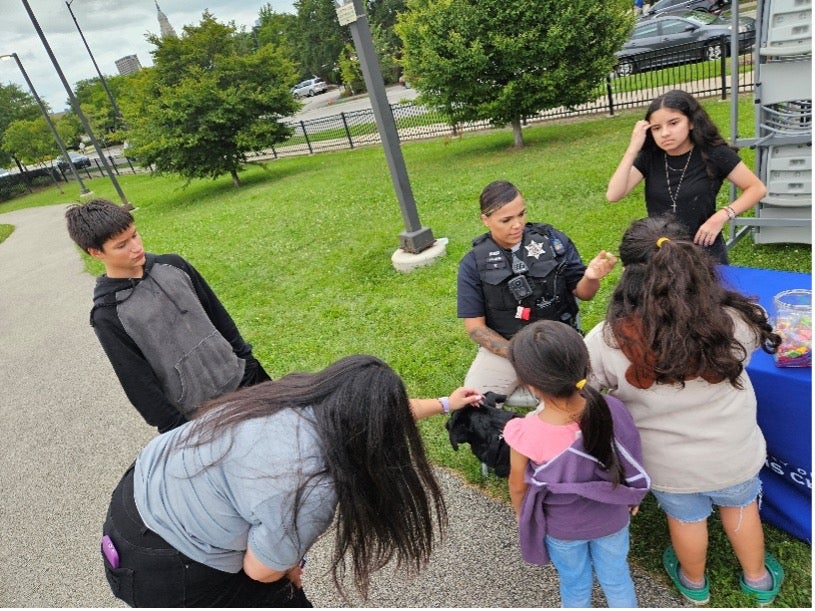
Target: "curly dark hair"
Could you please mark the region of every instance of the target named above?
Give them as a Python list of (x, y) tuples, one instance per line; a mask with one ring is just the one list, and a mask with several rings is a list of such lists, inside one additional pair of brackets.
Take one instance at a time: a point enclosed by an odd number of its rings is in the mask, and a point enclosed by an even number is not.
[(205, 444), (224, 434), (240, 422), (269, 416), (284, 409), (313, 408), (315, 428), (320, 435), (326, 468), (320, 473), (301, 473), (300, 488), (293, 492), (295, 514), (310, 479), (329, 476), (339, 500), (334, 523), (336, 532), (332, 569), (333, 580), (341, 593), (347, 560), (351, 562), (354, 586), (366, 597), (371, 575), (395, 557), (398, 566), (416, 573), (427, 564), (436, 538), (434, 519), (442, 529), (446, 524), (446, 511), (440, 489), (429, 465), (402, 380), (386, 363), (372, 356), (354, 355), (343, 358), (317, 373), (291, 373), (277, 380), (248, 387), (205, 404), (180, 443), (196, 445)]
[(606, 315), (606, 343), (619, 347), (633, 363), (625, 376), (635, 386), (646, 388), (653, 383), (673, 384), (700, 376), (713, 384), (726, 380), (736, 388), (741, 388), (740, 376), (747, 353), (734, 335), (735, 325), (728, 310), (735, 311), (755, 334), (763, 350), (774, 354), (782, 340), (772, 329), (765, 310), (753, 300), (724, 286), (720, 279), (715, 261), (700, 247), (693, 243), (685, 228), (671, 216), (635, 220), (625, 232), (619, 250), (624, 269), (620, 280), (613, 293)]

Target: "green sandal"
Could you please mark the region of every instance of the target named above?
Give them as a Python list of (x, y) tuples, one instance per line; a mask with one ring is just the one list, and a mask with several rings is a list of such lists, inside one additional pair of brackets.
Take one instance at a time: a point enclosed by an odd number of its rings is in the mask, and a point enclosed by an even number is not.
[(784, 579), (784, 571), (776, 559), (768, 553), (765, 556), (765, 565), (772, 578), (773, 584), (772, 588), (768, 590), (759, 590), (751, 587), (745, 583), (743, 572), (740, 578), (740, 587), (742, 592), (755, 600), (759, 606), (767, 606), (772, 604), (778, 594)]
[(709, 583), (706, 577), (703, 588), (697, 589), (686, 588), (681, 582), (679, 578), (679, 564), (678, 559), (672, 546), (669, 546), (665, 551), (662, 559), (664, 568), (675, 586), (683, 596), (685, 598), (696, 605), (703, 605), (708, 603), (710, 599)]

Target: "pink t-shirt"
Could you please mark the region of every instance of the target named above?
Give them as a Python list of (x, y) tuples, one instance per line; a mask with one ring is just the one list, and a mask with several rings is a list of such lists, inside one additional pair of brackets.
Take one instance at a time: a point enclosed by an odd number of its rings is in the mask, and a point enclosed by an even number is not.
[(564, 425), (556, 425), (548, 423), (542, 421), (535, 412), (531, 412), (523, 418), (515, 418), (508, 421), (504, 429), (504, 439), (511, 448), (538, 464), (547, 462), (571, 446), (581, 434), (579, 424), (575, 422)]

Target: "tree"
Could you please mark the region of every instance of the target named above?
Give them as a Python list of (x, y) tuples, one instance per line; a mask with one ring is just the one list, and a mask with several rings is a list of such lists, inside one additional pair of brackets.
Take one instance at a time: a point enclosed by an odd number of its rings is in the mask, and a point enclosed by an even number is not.
[(420, 101), (447, 114), (453, 123), (487, 119), (498, 125), (512, 124), (515, 147), (523, 146), (521, 127), (522, 119), (543, 110), (562, 106), (571, 107), (588, 101), (595, 88), (611, 70), (615, 60), (614, 53), (621, 48), (634, 25), (630, 0), (520, 0), (514, 3), (501, 0), (408, 0), (408, 10), (400, 14), (397, 30), (404, 44), (403, 64), (410, 83), (420, 91)]
[(295, 34), (297, 25), (297, 16), (287, 13), (276, 13), (271, 5), (268, 3), (259, 10), (258, 23), (254, 29), (258, 47), (268, 44), (272, 44), (289, 49), (293, 48), (293, 42), (296, 38)]
[(305, 77), (313, 75), (322, 77), (329, 82), (336, 82), (334, 75), (338, 59), (345, 44), (351, 41), (349, 28), (339, 25), (333, 0), (295, 0), (294, 5), (297, 11), (296, 24), (293, 43), (296, 57), (299, 64), (300, 75)]
[(400, 62), (402, 55), (402, 42), (394, 29), (399, 13), (405, 11), (405, 0), (370, 0), (366, 3), (368, 16), (371, 28), (373, 41), (378, 57), (384, 78), (387, 83), (392, 83), (398, 80), (401, 70)]
[(338, 60), (340, 71), (341, 79), (348, 92), (352, 95), (359, 92), (365, 91), (365, 85), (360, 62), (353, 46), (349, 43), (345, 46)]
[(28, 120), (18, 120), (11, 123), (5, 130), (2, 141), (3, 149), (15, 158), (28, 165), (35, 165), (47, 166), (59, 152), (59, 148), (50, 127), (41, 113), (38, 117)]
[[(18, 85), (10, 83), (6, 85), (0, 84), (0, 141), (7, 129), (13, 122), (21, 120), (33, 120), (42, 115), (41, 111), (33, 95), (25, 91)], [(10, 164), (12, 152), (3, 147), (0, 150), (0, 166), (5, 167)]]
[(127, 139), (139, 161), (153, 166), (157, 172), (175, 172), (189, 179), (218, 176), (229, 172), (236, 187), (240, 185), (238, 171), (247, 160), (247, 153), (264, 150), (290, 136), (290, 128), (278, 120), (293, 113), (300, 107), (289, 91), (297, 77), (292, 63), (277, 46), (265, 45), (256, 50), (247, 49), (245, 37), (232, 25), (219, 23), (209, 12), (204, 12), (199, 26), (184, 26), (183, 34), (177, 38), (148, 37), (148, 41), (155, 45), (153, 67), (140, 71), (131, 82), (131, 88), (122, 101), (122, 108), (128, 128)]
[[(79, 103), (95, 134), (100, 135), (107, 142), (121, 142), (121, 137), (116, 134), (123, 127), (121, 118), (116, 116), (115, 110), (110, 98), (119, 106), (120, 99), (128, 88), (133, 75), (105, 76), (105, 83), (97, 77), (78, 81), (75, 86), (75, 96)], [(72, 109), (65, 114), (75, 115)], [(110, 97), (105, 88), (105, 84), (110, 92)]]

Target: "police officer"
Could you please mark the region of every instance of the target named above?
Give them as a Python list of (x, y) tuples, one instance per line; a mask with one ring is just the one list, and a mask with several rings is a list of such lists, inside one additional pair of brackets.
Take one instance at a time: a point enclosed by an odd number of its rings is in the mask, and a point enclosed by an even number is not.
[[(464, 319), (467, 334), (480, 347), (465, 379), (464, 386), (511, 396), (518, 386), (516, 374), (506, 357), (509, 339), (525, 325), (539, 319), (558, 320), (580, 330), (576, 299), (591, 300), (600, 287), (600, 280), (612, 270), (617, 261), (614, 255), (602, 250), (586, 267), (571, 240), (563, 233), (546, 224), (526, 223), (526, 206), (522, 195), (511, 182), (495, 181), (486, 186), (480, 196), (481, 220), (490, 231), (473, 240), (473, 249), (463, 257), (459, 264), (457, 283), (457, 316)], [(516, 407), (535, 407), (538, 401), (523, 388), (506, 402)]]

